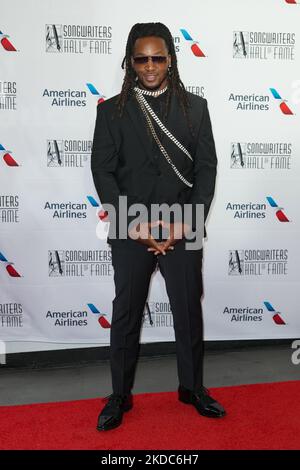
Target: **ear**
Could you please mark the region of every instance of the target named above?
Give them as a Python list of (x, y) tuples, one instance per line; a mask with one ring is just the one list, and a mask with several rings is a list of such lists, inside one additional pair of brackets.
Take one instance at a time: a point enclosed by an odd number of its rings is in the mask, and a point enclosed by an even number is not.
[(168, 66), (169, 66), (173, 65), (171, 63), (171, 56), (169, 53), (168, 58)]

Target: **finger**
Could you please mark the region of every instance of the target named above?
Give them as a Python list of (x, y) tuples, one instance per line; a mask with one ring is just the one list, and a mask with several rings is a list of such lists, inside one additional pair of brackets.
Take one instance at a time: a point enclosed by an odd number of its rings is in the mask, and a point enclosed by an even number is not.
[(165, 254), (164, 247), (160, 244), (151, 236), (150, 238), (152, 245), (156, 250), (157, 251), (163, 254)]
[[(156, 246), (150, 246), (148, 249), (148, 251), (158, 251)], [(163, 243), (159, 242), (157, 244), (158, 247), (162, 247), (163, 245)], [(155, 241), (156, 243), (156, 240)]]
[(161, 222), (162, 227), (167, 228), (165, 227), (170, 227), (170, 223), (163, 220)]
[(172, 245), (172, 239), (168, 239), (164, 244), (163, 248), (166, 250), (170, 248), (169, 247)]
[[(171, 251), (175, 249), (173, 248), (175, 247), (171, 246), (168, 248), (164, 250), (167, 251)], [(159, 252), (155, 252), (155, 254), (159, 254)]]
[(160, 221), (158, 220), (156, 221), (150, 222), (148, 225), (150, 228), (153, 227), (160, 225)]
[(174, 250), (174, 246), (170, 246), (170, 247), (165, 248), (167, 247), (162, 248), (164, 249), (164, 251), (170, 250)]
[[(159, 242), (161, 243), (158, 243), (158, 247), (159, 245), (162, 249), (162, 246), (165, 250), (174, 250), (174, 246), (172, 245), (170, 245), (170, 246), (166, 248), (163, 243)], [(147, 250), (147, 251), (151, 252), (155, 252), (156, 255), (159, 251), (155, 248), (153, 247), (148, 247)]]
[(172, 245), (169, 246), (165, 244), (164, 243), (163, 247), (165, 251), (168, 250), (174, 250), (174, 246)]
[(154, 252), (155, 255), (159, 254), (161, 252), (158, 251), (154, 248), (148, 248), (148, 250), (146, 251), (150, 252)]

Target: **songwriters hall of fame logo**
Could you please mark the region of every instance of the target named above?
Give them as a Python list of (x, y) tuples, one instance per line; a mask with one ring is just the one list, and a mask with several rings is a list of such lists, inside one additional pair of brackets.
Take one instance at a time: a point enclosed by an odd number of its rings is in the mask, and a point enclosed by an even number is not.
[(257, 31), (233, 31), (233, 58), (238, 59), (258, 59), (265, 60), (269, 59), (278, 60), (295, 60), (295, 54), (296, 36), (294, 32), (279, 32)]
[(235, 31), (233, 33), (233, 58), (245, 58), (248, 56), (249, 46), (249, 32)]
[(101, 250), (48, 250), (48, 273), (49, 277), (74, 277), (72, 278), (100, 277), (103, 279), (110, 279), (113, 274), (111, 259), (111, 249), (105, 249)]
[(237, 142), (238, 143), (232, 143), (231, 146), (231, 152), (230, 167), (235, 169), (238, 168), (244, 169), (246, 166), (246, 144)]
[(288, 142), (231, 142), (230, 163), (230, 169), (244, 169), (267, 170), (291, 170), (292, 158), (292, 143)]
[(47, 166), (50, 167), (63, 167), (64, 165), (63, 145), (63, 141), (53, 140), (48, 140), (47, 143)]
[(112, 27), (109, 25), (95, 25), (61, 24), (45, 24), (45, 31), (46, 53), (64, 53), (81, 54), (85, 53), (96, 54), (112, 54)]
[(89, 160), (91, 152), (92, 145), (92, 141), (88, 140), (47, 140), (47, 167), (75, 167), (80, 168), (84, 167)]
[(173, 317), (171, 309), (169, 302), (159, 301), (147, 301), (144, 308), (143, 317), (143, 328), (149, 328), (147, 327), (158, 328), (173, 328)]
[(64, 276), (65, 272), (65, 267), (64, 254), (62, 251), (54, 250), (48, 252), (48, 259), (49, 273), (49, 277), (62, 276)]
[(229, 250), (228, 267), (228, 276), (286, 276), (288, 273), (288, 262), (289, 258), (288, 253), (288, 249), (245, 249), (241, 250)]
[(243, 275), (244, 273), (244, 251), (242, 250), (230, 250), (229, 254), (228, 273), (230, 275)]
[(63, 52), (63, 42), (62, 29), (62, 25), (47, 24), (46, 27), (46, 52)]

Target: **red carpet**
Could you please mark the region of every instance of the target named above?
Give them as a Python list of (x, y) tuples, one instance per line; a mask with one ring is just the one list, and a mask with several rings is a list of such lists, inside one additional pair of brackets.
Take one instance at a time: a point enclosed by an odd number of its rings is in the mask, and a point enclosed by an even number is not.
[(177, 392), (134, 395), (134, 408), (124, 415), (122, 427), (106, 432), (98, 432), (95, 428), (98, 414), (103, 405), (103, 399), (95, 399), (66, 402), (0, 407), (0, 449), (64, 449), (109, 450), (118, 449), (127, 450), (136, 449), (150, 450), (161, 449), (180, 450), (196, 449), (300, 449), (300, 381), (279, 383), (248, 385), (210, 389), (213, 396), (219, 400), (228, 412), (227, 417), (218, 420), (201, 417), (192, 406), (183, 404), (177, 400)]

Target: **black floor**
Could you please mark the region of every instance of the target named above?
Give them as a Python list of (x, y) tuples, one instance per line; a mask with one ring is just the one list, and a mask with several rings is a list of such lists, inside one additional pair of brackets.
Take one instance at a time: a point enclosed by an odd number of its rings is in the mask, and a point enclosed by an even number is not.
[[(102, 361), (72, 366), (31, 368), (8, 368), (0, 365), (0, 405), (6, 405), (25, 404), (94, 398), (106, 396), (111, 393), (110, 371), (108, 361)], [(300, 380), (300, 365), (293, 365), (291, 358), (293, 350), (291, 346), (292, 341), (283, 345), (253, 347), (230, 350), (223, 350), (207, 351), (205, 355), (204, 383), (206, 387), (215, 387), (268, 382)], [(133, 393), (169, 391), (175, 391), (178, 384), (175, 354), (165, 356), (141, 357), (138, 364)]]

